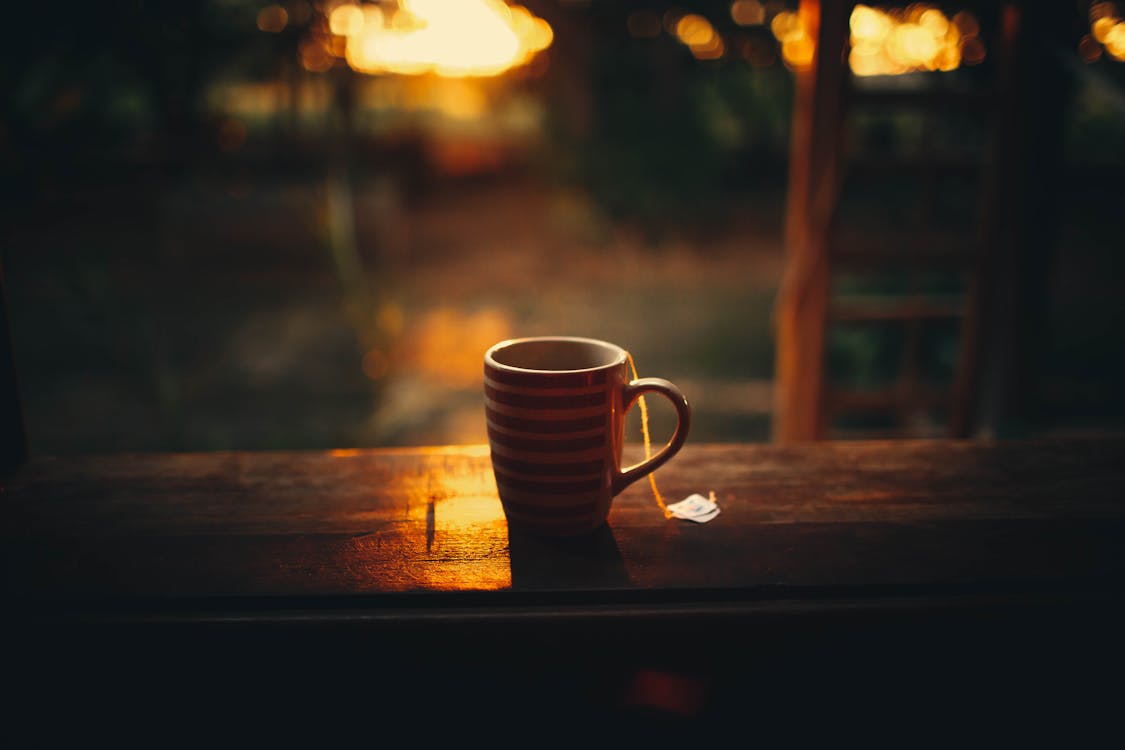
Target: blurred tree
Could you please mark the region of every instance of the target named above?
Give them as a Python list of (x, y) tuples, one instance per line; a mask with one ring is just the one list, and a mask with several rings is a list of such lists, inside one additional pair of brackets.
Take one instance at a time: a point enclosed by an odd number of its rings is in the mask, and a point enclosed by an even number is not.
[(247, 0), (173, 3), (113, 0), (101, 3), (21, 4), (5, 10), (10, 32), (0, 51), (0, 84), (6, 94), (0, 102), (0, 155), (9, 186), (24, 191), (40, 172), (65, 173), (99, 159), (143, 158), (181, 165), (193, 157), (205, 132), (204, 93), (217, 72), (237, 64), (250, 71), (267, 68), (279, 52), (276, 40), (262, 38), (253, 20), (260, 4)]
[[(583, 184), (612, 219), (633, 221), (654, 238), (677, 225), (706, 223), (720, 217), (730, 190), (766, 176), (774, 184), (784, 179), (792, 82), (790, 74), (775, 59), (773, 66), (754, 67), (744, 56), (751, 42), (775, 44), (762, 28), (753, 34), (732, 25), (728, 3), (702, 1), (644, 8), (656, 20), (668, 13), (703, 12), (716, 29), (721, 29), (730, 45), (721, 59), (699, 59), (666, 28), (648, 37), (629, 34), (630, 17), (639, 9), (637, 3), (607, 2), (589, 6), (583, 32), (589, 39), (583, 64), (591, 110), (582, 133), (562, 124), (573, 117), (568, 99), (553, 100), (556, 174)], [(551, 76), (561, 75), (554, 68), (572, 61), (554, 56)], [(559, 33), (558, 47), (565, 49), (566, 41)]]

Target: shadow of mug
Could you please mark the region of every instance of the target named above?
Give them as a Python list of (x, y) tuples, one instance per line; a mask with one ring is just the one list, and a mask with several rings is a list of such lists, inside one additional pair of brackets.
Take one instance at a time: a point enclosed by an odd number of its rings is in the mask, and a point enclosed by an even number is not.
[(613, 531), (607, 523), (590, 533), (566, 537), (553, 537), (526, 531), (510, 526), (508, 533), (512, 583), (513, 589), (520, 591), (569, 589), (613, 589), (629, 584), (630, 580)]

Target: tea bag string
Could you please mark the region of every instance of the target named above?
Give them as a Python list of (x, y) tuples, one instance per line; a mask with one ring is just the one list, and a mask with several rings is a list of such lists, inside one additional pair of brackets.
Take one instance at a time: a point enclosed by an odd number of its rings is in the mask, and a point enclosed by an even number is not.
[[(641, 417), (641, 422), (646, 461), (651, 459), (652, 455), (651, 441), (648, 422), (648, 412), (645, 398), (642, 394), (638, 399)], [(666, 518), (672, 518), (673, 514), (668, 508), (657, 486), (655, 479), (655, 470), (647, 475), (657, 504)], [(626, 352), (633, 380), (638, 380), (639, 376), (631, 353)]]

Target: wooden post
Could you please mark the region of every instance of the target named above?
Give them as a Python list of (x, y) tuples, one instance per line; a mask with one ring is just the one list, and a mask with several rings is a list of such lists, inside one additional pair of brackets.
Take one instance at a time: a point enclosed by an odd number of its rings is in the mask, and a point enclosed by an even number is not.
[(950, 431), (951, 437), (971, 437), (980, 425), (999, 437), (1020, 436), (1026, 430), (1031, 404), (1030, 393), (1038, 363), (1035, 356), (1042, 330), (1047, 274), (1054, 237), (1052, 195), (1060, 180), (1062, 129), (1069, 94), (1066, 81), (1051, 52), (1054, 47), (1067, 44), (1068, 24), (1057, 22), (1049, 7), (1012, 1), (999, 5), (996, 106), (989, 169), (982, 198), (980, 257), (969, 298), (969, 310), (963, 330)]
[(23, 417), (18, 390), (13, 349), (7, 307), (2, 260), (0, 260), (0, 474), (6, 473), (21, 464), (26, 459), (27, 451)]
[(825, 433), (824, 398), (824, 357), (829, 278), (827, 238), (838, 186), (839, 152), (845, 73), (844, 47), (852, 3), (815, 0), (801, 0), (799, 13), (805, 28), (816, 43), (812, 66), (796, 72), (796, 90), (792, 125), (786, 224), (786, 270), (779, 293), (776, 314), (776, 389), (773, 440), (780, 442), (821, 439)]
[(999, 248), (1004, 254), (997, 258), (998, 275), (995, 295), (999, 306), (995, 320), (990, 416), (994, 434), (1000, 438), (1031, 437), (1041, 425), (1042, 416), (1037, 389), (1047, 337), (1049, 278), (1056, 243), (1057, 197), (1064, 188), (1064, 135), (1074, 83), (1057, 54), (1073, 54), (1077, 36), (1072, 26), (1059, 22), (1050, 4), (1025, 3), (1022, 9), (1022, 21), (1016, 50), (1013, 100), (1018, 123), (1008, 137), (1014, 142), (1009, 183), (1008, 242)]

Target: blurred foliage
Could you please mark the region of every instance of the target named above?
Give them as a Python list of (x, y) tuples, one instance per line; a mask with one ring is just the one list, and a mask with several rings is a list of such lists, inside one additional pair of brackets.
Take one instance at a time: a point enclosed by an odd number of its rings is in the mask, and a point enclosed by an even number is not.
[(731, 185), (752, 178), (754, 167), (767, 171), (771, 179), (783, 174), (784, 136), (777, 138), (776, 131), (787, 131), (788, 111), (784, 98), (771, 98), (754, 111), (747, 103), (754, 101), (754, 88), (747, 84), (752, 73), (743, 69), (694, 70), (687, 73), (679, 91), (668, 92), (668, 86), (632, 61), (608, 62), (594, 87), (599, 100), (599, 125), (590, 143), (570, 154), (580, 162), (584, 178), (601, 205), (615, 218), (633, 219), (655, 231), (677, 218), (704, 223), (716, 219)]
[[(688, 48), (666, 33), (656, 38), (630, 38), (626, 30), (628, 13), (638, 6), (627, 3), (608, 3), (594, 11), (596, 38), (586, 62), (592, 113), (589, 133), (569, 133), (557, 123), (568, 113), (555, 111), (551, 129), (556, 177), (584, 185), (611, 219), (635, 222), (651, 234), (661, 234), (675, 221), (699, 225), (719, 219), (732, 190), (766, 182), (777, 185), (784, 180), (794, 76), (777, 62), (771, 67), (752, 67), (734, 48), (725, 60), (695, 60)], [(696, 2), (679, 5), (707, 14), (717, 27), (731, 24), (725, 3)], [(766, 39), (768, 32), (759, 27), (756, 34)]]
[(253, 22), (260, 4), (251, 0), (205, 0), (183, 3), (112, 0), (96, 3), (65, 3), (57, 5), (17, 4), (4, 9), (8, 33), (0, 51), (0, 84), (6, 95), (0, 99), (0, 178), (5, 212), (17, 211), (43, 196), (65, 188), (66, 183), (91, 170), (114, 176), (124, 166), (147, 165), (166, 169), (190, 165), (201, 145), (214, 139), (204, 103), (207, 89), (224, 72), (236, 67), (241, 75), (266, 76), (276, 64), (283, 40), (258, 33)]
[[(49, 309), (22, 340), (45, 371), (71, 378), (77, 360), (96, 384), (135, 370), (125, 403), (153, 400), (173, 427), (162, 427), (174, 446), (192, 444), (174, 432), (177, 419), (211, 408), (220, 430), (232, 430), (224, 402), (198, 397), (217, 374), (206, 367), (214, 331), (254, 312), (254, 307), (285, 286), (258, 269), (289, 269), (303, 280), (320, 268), (316, 256), (295, 265), (317, 238), (290, 225), (272, 234), (247, 222), (250, 187), (161, 199), (179, 170), (197, 170), (215, 150), (217, 123), (206, 105), (208, 89), (220, 81), (278, 81), (295, 62), (300, 28), (267, 35), (255, 27), (262, 0), (108, 0), (99, 3), (17, 4), (4, 10), (9, 34), (0, 49), (0, 194), (5, 198), (0, 218), (71, 225), (72, 234), (35, 260), (25, 251), (23, 280), (36, 279), (15, 296), (27, 311)], [(561, 34), (545, 77), (522, 82), (547, 98), (546, 165), (557, 182), (580, 188), (609, 225), (632, 224), (656, 240), (685, 224), (716, 225), (758, 187), (783, 194), (794, 74), (780, 64), (754, 68), (733, 40), (725, 60), (698, 60), (670, 35), (640, 39), (629, 37), (626, 20), (639, 5), (631, 0), (601, 0), (581, 5), (542, 0), (539, 5), (582, 18), (583, 43), (567, 47)], [(1068, 160), (1090, 166), (1082, 184), (1060, 185), (1060, 270), (1051, 280), (1059, 300), (1042, 367), (1069, 399), (1088, 372), (1110, 372), (1078, 406), (1097, 412), (1111, 398), (1124, 411), (1116, 383), (1125, 371), (1120, 286), (1123, 262), (1115, 222), (1121, 193), (1115, 167), (1125, 163), (1125, 64), (1105, 59), (1068, 68), (1076, 89), (1065, 135)], [(723, 373), (766, 379), (772, 375), (771, 291), (739, 278), (736, 290), (709, 288), (688, 298), (679, 277), (639, 318), (687, 327), (688, 309), (707, 312), (707, 323), (692, 329), (682, 350), (655, 339), (637, 354), (657, 373), (677, 361), (691, 363), (692, 375)], [(934, 227), (966, 229), (977, 219), (976, 185), (948, 180), (919, 195), (920, 182), (910, 177), (872, 187), (848, 183), (844, 208), (857, 226), (904, 230), (919, 226), (911, 206), (923, 204)], [(915, 114), (891, 113), (858, 118), (847, 137), (856, 155), (901, 158), (938, 145), (950, 156), (972, 158), (987, 146), (985, 134), (951, 111), (934, 128), (925, 129)], [(829, 332), (828, 361), (835, 380), (863, 387), (884, 385), (899, 372), (906, 336), (894, 327), (840, 326)], [(838, 279), (837, 292), (851, 294), (962, 293), (961, 278), (935, 276), (921, 281), (884, 276)], [(934, 325), (922, 331), (922, 378), (948, 380), (956, 354), (957, 327)], [(326, 341), (308, 361), (343, 362), (350, 379), (330, 390), (347, 408), (367, 386), (345, 337)], [(129, 201), (128, 222), (107, 211), (98, 225), (87, 194), (67, 202), (67, 186), (86, 170), (98, 170), (93, 184), (104, 204)], [(651, 3), (654, 11), (675, 7), (705, 14), (721, 30), (771, 39), (767, 30), (732, 30), (727, 0)], [(263, 412), (313, 385), (289, 382), (295, 371), (230, 398), (230, 403), (262, 399)], [(590, 106), (585, 128), (571, 125), (570, 100), (551, 96), (561, 75), (574, 75)], [(183, 279), (210, 267), (225, 304), (200, 306)], [(273, 416), (279, 446), (308, 440), (309, 427)], [(730, 416), (730, 436), (765, 435), (763, 416)], [(168, 231), (168, 205), (201, 206), (209, 199), (207, 221), (183, 218)], [(231, 234), (190, 233), (186, 225), (214, 226), (217, 213), (230, 214)], [(252, 165), (243, 182), (252, 186), (272, 181)], [(316, 299), (330, 308), (337, 289), (326, 282)], [(239, 445), (227, 432), (208, 437), (211, 445)], [(263, 204), (270, 223), (277, 220), (276, 204)], [(151, 180), (134, 180), (144, 170), (158, 174)], [(112, 403), (101, 393), (86, 403)], [(272, 167), (273, 154), (256, 168)]]
[[(54, 9), (22, 4), (5, 14), (12, 27), (26, 32), (10, 34), (0, 50), (0, 81), (6, 92), (3, 114), (7, 134), (5, 156), (13, 156), (11, 145), (50, 145), (49, 151), (120, 144), (122, 134), (147, 126), (155, 131), (182, 130), (195, 124), (201, 113), (202, 93), (215, 75), (233, 62), (258, 61), (258, 67), (268, 64), (271, 51), (261, 44), (269, 40), (256, 33), (253, 20), (259, 4), (252, 0), (175, 3), (117, 1), (98, 3), (68, 3)], [(53, 18), (41, 17), (50, 12), (59, 14)]]

